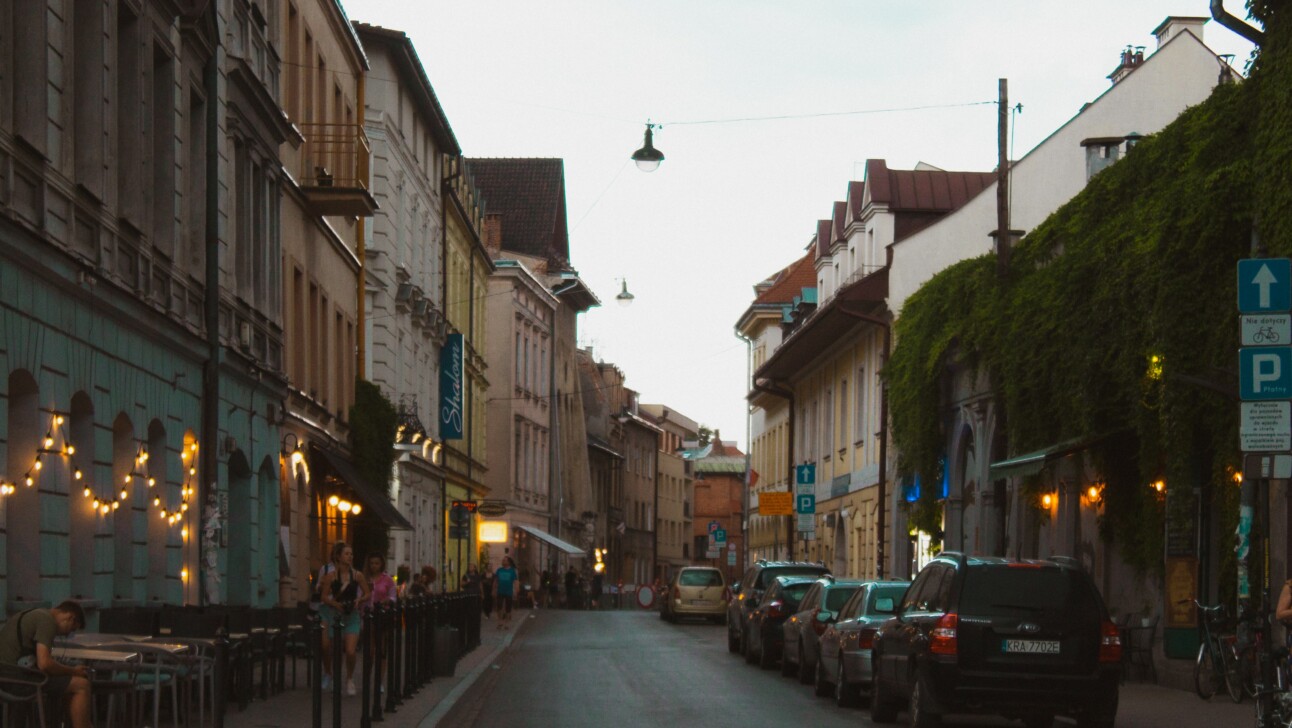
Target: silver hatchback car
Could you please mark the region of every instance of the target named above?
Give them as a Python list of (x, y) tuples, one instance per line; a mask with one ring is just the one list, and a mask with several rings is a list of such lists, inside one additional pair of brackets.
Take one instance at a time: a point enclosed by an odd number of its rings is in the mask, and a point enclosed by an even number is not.
[(725, 577), (721, 570), (713, 567), (694, 566), (681, 568), (673, 577), (661, 606), (660, 616), (664, 621), (674, 622), (683, 617), (704, 618), (719, 624), (725, 619), (726, 605), (724, 598), (726, 583)]

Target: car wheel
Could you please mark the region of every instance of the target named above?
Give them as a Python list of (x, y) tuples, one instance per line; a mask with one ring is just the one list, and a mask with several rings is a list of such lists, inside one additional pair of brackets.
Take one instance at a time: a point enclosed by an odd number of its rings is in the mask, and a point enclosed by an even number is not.
[[(787, 677), (794, 676), (797, 671), (797, 664), (789, 661), (788, 656), (788, 649), (786, 646), (782, 652), (780, 664), (782, 676)], [(803, 663), (801, 645), (800, 643), (798, 655), (798, 663)]]
[(1026, 728), (1052, 728), (1054, 721), (1054, 715), (1027, 716), (1023, 721)]
[(888, 691), (881, 677), (877, 661), (875, 661), (872, 684), (871, 715), (872, 721), (876, 723), (889, 724), (896, 721), (900, 705), (888, 697)]
[(758, 664), (761, 669), (767, 670), (773, 668), (776, 663), (776, 658), (768, 639), (762, 639), (760, 646), (758, 658)]
[(844, 663), (841, 657), (838, 664), (834, 689), (836, 704), (840, 707), (855, 707), (858, 702), (858, 695), (857, 688), (849, 684), (846, 678)]
[(832, 693), (832, 686), (824, 672), (822, 663), (819, 659), (814, 670), (814, 694), (819, 697), (829, 697)]
[(938, 728), (942, 725), (941, 716), (937, 714), (929, 712), (929, 699), (922, 684), (923, 680), (917, 677), (913, 686), (909, 708), (911, 728)]
[(737, 634), (734, 633), (728, 628), (728, 651), (731, 653), (736, 653), (740, 652), (740, 640)]
[(812, 684), (820, 661), (819, 655), (817, 660), (810, 664), (804, 657), (804, 649), (801, 643), (798, 649), (799, 653), (799, 658), (797, 668), (798, 679), (801, 684)]

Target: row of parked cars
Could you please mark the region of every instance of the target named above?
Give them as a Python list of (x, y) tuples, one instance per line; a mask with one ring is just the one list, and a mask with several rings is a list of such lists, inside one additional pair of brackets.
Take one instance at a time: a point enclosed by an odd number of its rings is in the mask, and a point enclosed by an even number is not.
[(666, 621), (694, 615), (726, 621), (728, 650), (767, 670), (776, 667), (844, 707), (868, 703), (874, 723), (892, 723), (906, 710), (913, 728), (937, 727), (945, 714), (996, 714), (1023, 721), (1028, 728), (1049, 728), (1057, 715), (1071, 716), (1082, 728), (1112, 728), (1117, 710), (1122, 654), (1121, 638), (1091, 578), (1074, 559), (1022, 560), (944, 552), (924, 567), (912, 582), (838, 580), (822, 565), (803, 562), (758, 562), (727, 589), (721, 571), (708, 567), (688, 567), (675, 576), (660, 613)]

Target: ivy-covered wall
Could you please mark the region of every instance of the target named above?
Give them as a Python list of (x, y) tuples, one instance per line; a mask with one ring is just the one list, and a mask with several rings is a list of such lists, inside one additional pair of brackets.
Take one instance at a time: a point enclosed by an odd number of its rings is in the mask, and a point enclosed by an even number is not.
[[(900, 472), (935, 474), (946, 447), (946, 367), (952, 360), (986, 374), (997, 394), (1012, 455), (1079, 437), (1111, 435), (1092, 455), (1106, 482), (1103, 532), (1117, 543), (1126, 561), (1142, 569), (1159, 567), (1162, 559), (1162, 506), (1146, 484), (1159, 478), (1179, 486), (1203, 486), (1212, 507), (1224, 508), (1221, 533), (1233, 532), (1229, 515), (1237, 506), (1232, 474), (1239, 465), (1236, 403), (1237, 365), (1236, 260), (1253, 256), (1254, 230), (1267, 256), (1292, 255), (1292, 65), (1287, 40), (1286, 2), (1263, 2), (1254, 10), (1269, 21), (1266, 41), (1247, 81), (1218, 87), (1209, 100), (1188, 110), (1161, 132), (1140, 142), (1124, 159), (1093, 178), (1086, 189), (1029, 234), (1016, 248), (1006, 280), (998, 278), (991, 255), (964, 261), (940, 273), (909, 299), (895, 328), (896, 347), (886, 371)], [(912, 521), (929, 520), (937, 510), (926, 502), (913, 508)]]

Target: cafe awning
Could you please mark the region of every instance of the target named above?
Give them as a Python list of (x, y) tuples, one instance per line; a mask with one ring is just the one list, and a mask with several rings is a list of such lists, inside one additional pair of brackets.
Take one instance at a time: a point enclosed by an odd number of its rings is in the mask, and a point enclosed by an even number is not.
[(527, 533), (572, 557), (585, 557), (587, 552), (542, 530), (532, 526), (521, 524), (514, 524), (514, 527), (526, 532)]
[(311, 445), (311, 465), (314, 477), (323, 477), (335, 480), (349, 489), (355, 499), (390, 528), (398, 530), (413, 530), (413, 526), (399, 511), (383, 491), (367, 483), (349, 461), (339, 453)]
[(1039, 450), (990, 464), (989, 469), (989, 479), (993, 481), (1013, 477), (1026, 477), (1040, 472), (1050, 463), (1072, 454), (1088, 448), (1110, 435), (1099, 435), (1073, 439)]

